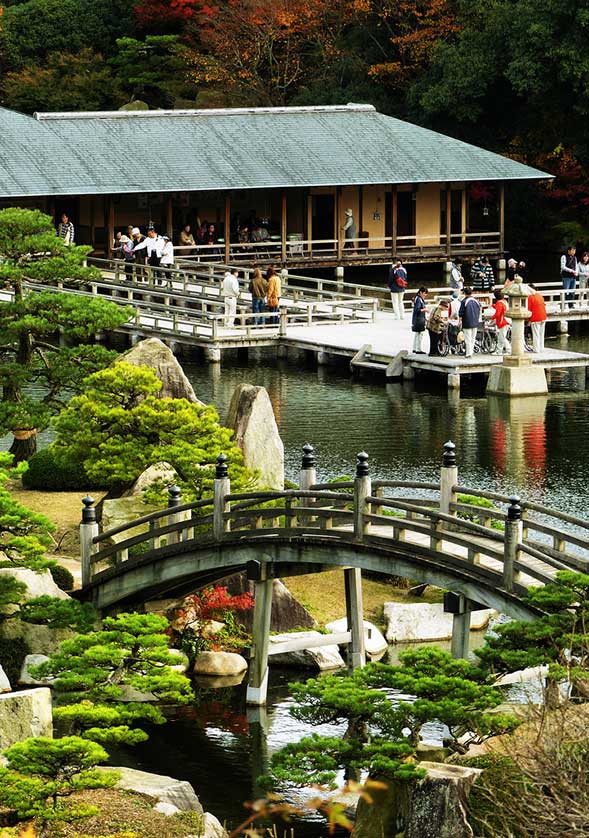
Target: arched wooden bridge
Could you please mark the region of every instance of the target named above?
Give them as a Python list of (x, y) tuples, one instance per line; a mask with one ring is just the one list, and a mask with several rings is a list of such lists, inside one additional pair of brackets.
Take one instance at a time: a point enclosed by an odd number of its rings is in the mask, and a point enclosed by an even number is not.
[[(523, 599), (528, 586), (548, 583), (559, 569), (586, 571), (589, 566), (589, 522), (532, 502), (459, 484), (454, 445), (446, 442), (439, 483), (371, 480), (366, 453), (358, 454), (355, 480), (343, 483), (318, 484), (312, 446), (305, 445), (298, 489), (231, 494), (225, 456), (218, 457), (213, 497), (182, 505), (179, 487), (169, 488), (169, 507), (100, 534), (91, 498), (85, 498), (81, 529), (83, 584), (82, 595), (103, 611), (122, 606), (131, 607), (149, 599), (181, 595), (246, 567), (250, 578), (256, 582), (256, 612), (254, 616), (254, 658), (263, 659), (257, 682), (265, 679), (272, 579), (340, 567), (346, 569), (346, 593), (351, 660), (360, 666), (364, 658), (360, 575), (361, 569), (408, 577), (458, 593), (456, 615), (458, 654), (464, 647), (473, 604), (479, 602), (516, 618), (532, 620), (537, 613)], [(260, 682), (252, 688), (254, 702), (263, 686)], [(479, 506), (480, 500), (493, 502), (488, 508)]]

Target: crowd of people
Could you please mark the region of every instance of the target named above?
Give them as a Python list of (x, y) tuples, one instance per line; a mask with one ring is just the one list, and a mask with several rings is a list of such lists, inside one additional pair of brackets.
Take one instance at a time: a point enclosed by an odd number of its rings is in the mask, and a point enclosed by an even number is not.
[[(254, 325), (262, 325), (266, 322), (270, 325), (278, 325), (280, 298), (282, 291), (280, 274), (275, 270), (274, 265), (269, 265), (264, 275), (259, 267), (254, 267), (248, 286), (248, 290), (251, 294), (252, 310), (253, 317), (250, 319)], [(240, 294), (239, 273), (238, 269), (226, 270), (222, 285), (222, 290), (224, 301), (225, 326), (229, 328), (234, 326), (237, 310), (237, 301)], [(269, 312), (268, 317), (265, 312)]]
[[(451, 297), (439, 299), (429, 311), (427, 305), (428, 288), (421, 286), (413, 300), (411, 327), (413, 334), (412, 351), (417, 354), (426, 354), (423, 345), (425, 331), (429, 336), (429, 356), (440, 355), (440, 341), (445, 334), (451, 347), (460, 342), (464, 342), (465, 357), (472, 357), (475, 351), (477, 332), (484, 322), (493, 324), (497, 337), (497, 354), (508, 354), (512, 352), (509, 337), (511, 322), (507, 316), (507, 304), (503, 293), (517, 278), (521, 280), (526, 264), (510, 258), (505, 282), (500, 288), (496, 285), (492, 268), (487, 257), (483, 256), (475, 262), (471, 269), (469, 286), (465, 284), (461, 262), (457, 260), (451, 263), (450, 274)], [(533, 352), (540, 353), (544, 351), (545, 324), (547, 317), (544, 298), (534, 285), (527, 283), (532, 291), (528, 298), (529, 318), (532, 334)], [(404, 319), (403, 297), (408, 283), (408, 274), (400, 259), (391, 265), (388, 277), (394, 319)], [(589, 254), (584, 254), (584, 262), (587, 266), (585, 283), (589, 274)]]
[[(156, 276), (160, 275), (159, 269), (168, 269), (174, 267), (175, 261), (174, 246), (169, 236), (159, 234), (154, 227), (149, 227), (144, 235), (138, 226), (128, 225), (126, 234), (117, 230), (111, 250), (114, 258), (124, 260), (126, 276), (132, 276), (134, 272), (137, 278), (142, 278), (145, 272), (143, 268), (147, 265), (156, 270)], [(165, 272), (161, 271), (162, 277)]]

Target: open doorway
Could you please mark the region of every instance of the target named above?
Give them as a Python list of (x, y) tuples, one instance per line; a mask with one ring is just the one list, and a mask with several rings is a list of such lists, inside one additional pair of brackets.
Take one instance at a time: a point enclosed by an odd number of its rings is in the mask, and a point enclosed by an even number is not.
[[(331, 194), (312, 195), (312, 228), (311, 235), (313, 240), (333, 240), (335, 237), (335, 196)], [(314, 249), (321, 250), (330, 249), (330, 245), (326, 244), (317, 244)]]

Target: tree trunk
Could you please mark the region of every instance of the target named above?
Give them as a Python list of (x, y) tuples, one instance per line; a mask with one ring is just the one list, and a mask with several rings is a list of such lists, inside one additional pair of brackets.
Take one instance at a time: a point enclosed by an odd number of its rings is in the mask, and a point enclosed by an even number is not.
[(34, 429), (25, 439), (15, 435), (13, 442), (9, 450), (13, 457), (13, 463), (16, 464), (30, 459), (37, 452), (37, 433)]

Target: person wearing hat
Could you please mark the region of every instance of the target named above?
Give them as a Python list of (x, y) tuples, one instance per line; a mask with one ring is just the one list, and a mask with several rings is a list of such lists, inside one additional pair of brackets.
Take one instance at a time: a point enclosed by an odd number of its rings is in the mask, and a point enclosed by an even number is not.
[(451, 261), (450, 280), (450, 286), (452, 289), (461, 290), (464, 288), (464, 282), (462, 272), (461, 270), (462, 264), (461, 260)]
[(461, 301), (459, 292), (454, 290), (448, 303), (448, 342), (451, 347), (457, 346), (457, 337), (460, 330), (460, 323), (459, 314)]
[[(134, 254), (145, 251), (147, 258), (147, 263), (154, 269), (160, 266), (164, 245), (164, 240), (162, 236), (158, 235), (155, 229), (152, 226), (148, 231), (147, 236), (141, 242), (134, 245)], [(154, 270), (154, 277), (159, 275)]]
[[(168, 269), (174, 268), (174, 248), (173, 243), (167, 235), (162, 236), (164, 242), (163, 246), (161, 259), (160, 263), (161, 267)], [(170, 278), (170, 275), (162, 272), (161, 276), (163, 279)]]
[(355, 241), (357, 233), (356, 226), (353, 216), (353, 212), (351, 208), (345, 210), (346, 220), (344, 226), (341, 228), (344, 233), (345, 238), (344, 249), (353, 249), (355, 245)]
[(115, 252), (115, 258), (119, 259), (122, 258), (125, 263), (125, 272), (126, 278), (131, 279), (133, 272), (133, 265), (134, 259), (133, 244), (129, 237), (126, 235), (121, 234), (118, 238), (118, 243), (117, 247), (113, 249)]
[(447, 322), (448, 312), (448, 301), (445, 299), (441, 299), (431, 313), (428, 319), (427, 325), (430, 341), (429, 356), (440, 356), (439, 343), (442, 333)]

